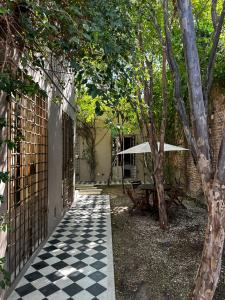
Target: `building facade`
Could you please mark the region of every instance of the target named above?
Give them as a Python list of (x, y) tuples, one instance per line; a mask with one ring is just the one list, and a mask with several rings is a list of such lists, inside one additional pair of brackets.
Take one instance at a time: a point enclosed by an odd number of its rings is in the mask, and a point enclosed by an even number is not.
[[(129, 181), (138, 179), (143, 181), (147, 181), (151, 180), (150, 171), (146, 168), (145, 161), (145, 156), (142, 154), (137, 154), (117, 155), (118, 152), (129, 148), (142, 142), (140, 134), (137, 130), (130, 134), (125, 134), (122, 136), (114, 136), (104, 123), (104, 116), (97, 118), (94, 129), (95, 133), (94, 151), (92, 151), (95, 161), (94, 178), (91, 170), (89, 145), (83, 135), (79, 134), (79, 129), (77, 130), (76, 145), (76, 182), (86, 183), (94, 181), (94, 182), (103, 184), (114, 183), (122, 183), (122, 180)], [(147, 156), (150, 157), (149, 153)]]
[(32, 95), (26, 95), (19, 92), (13, 95), (5, 95), (1, 100), (0, 114), (2, 120), (6, 120), (6, 125), (1, 131), (1, 138), (10, 141), (16, 141), (15, 146), (11, 147), (4, 145), (1, 149), (1, 172), (9, 172), (9, 181), (0, 183), (1, 194), (7, 199), (1, 205), (1, 216), (7, 216), (8, 231), (0, 231), (0, 256), (6, 258), (6, 267), (11, 276), (12, 287), (23, 273), (35, 252), (56, 226), (74, 199), (75, 171), (74, 153), (75, 137), (75, 116), (74, 97), (73, 74), (69, 68), (61, 67), (59, 63), (46, 62), (45, 71), (37, 71), (30, 68), (21, 72), (21, 78), (24, 72), (30, 76), (46, 94), (39, 92)]

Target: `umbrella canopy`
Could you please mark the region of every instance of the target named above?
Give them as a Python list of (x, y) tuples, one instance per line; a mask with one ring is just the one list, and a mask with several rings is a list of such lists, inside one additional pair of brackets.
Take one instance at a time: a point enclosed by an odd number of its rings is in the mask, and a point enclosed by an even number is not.
[[(150, 147), (149, 142), (145, 142), (141, 144), (140, 144), (125, 150), (118, 153), (117, 154), (130, 154), (137, 153), (135, 154), (142, 153), (151, 152), (151, 148)], [(172, 145), (164, 143), (164, 151), (187, 151), (188, 149), (177, 146)], [(157, 142), (159, 148), (159, 141), (158, 143)]]

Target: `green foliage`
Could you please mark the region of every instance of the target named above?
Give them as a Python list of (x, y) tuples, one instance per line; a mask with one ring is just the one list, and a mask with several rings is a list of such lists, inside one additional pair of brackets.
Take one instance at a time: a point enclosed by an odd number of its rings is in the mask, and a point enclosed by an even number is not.
[(6, 127), (6, 119), (4, 117), (0, 117), (0, 130), (5, 127)]
[(2, 275), (2, 279), (0, 281), (0, 288), (4, 289), (8, 286), (10, 285), (10, 273), (5, 270), (5, 264), (6, 262), (5, 257), (1, 257), (3, 258), (0, 258), (0, 272)]
[(0, 182), (6, 183), (9, 179), (9, 173), (7, 172), (2, 172), (1, 170), (0, 175)]
[(3, 214), (0, 218), (0, 231), (2, 231), (6, 232), (8, 228), (8, 224), (7, 215), (5, 214), (4, 216)]
[(28, 75), (25, 72), (23, 75), (23, 80), (20, 79), (19, 71), (16, 75), (13, 74), (9, 71), (5, 71), (0, 73), (0, 89), (10, 95), (16, 96), (16, 94), (20, 93), (25, 95), (32, 96), (36, 94), (42, 95), (43, 96), (47, 96), (45, 91), (41, 90), (39, 86), (36, 82), (33, 81), (32, 77)]

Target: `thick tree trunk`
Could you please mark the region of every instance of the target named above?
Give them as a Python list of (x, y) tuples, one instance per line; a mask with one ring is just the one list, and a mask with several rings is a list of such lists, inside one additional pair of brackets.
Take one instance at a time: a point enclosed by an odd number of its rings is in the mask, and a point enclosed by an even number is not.
[(157, 190), (158, 201), (158, 205), (159, 215), (160, 226), (162, 229), (166, 229), (168, 225), (168, 221), (166, 208), (165, 197), (163, 179), (162, 168), (159, 168), (156, 172), (154, 177), (155, 181), (155, 185)]
[(220, 273), (223, 248), (225, 234), (224, 233), (225, 226), (224, 221), (225, 214), (224, 195), (224, 190), (221, 185), (215, 185), (215, 183), (212, 187), (208, 187), (208, 190), (205, 190), (205, 194), (207, 198), (208, 202), (208, 221), (206, 229), (205, 238), (201, 261), (196, 278), (193, 290), (189, 298), (191, 300), (212, 300), (218, 283)]
[(165, 194), (163, 180), (163, 157), (160, 157), (160, 154), (158, 154), (156, 165), (157, 166), (155, 172), (154, 171), (155, 186), (156, 186), (158, 202), (159, 218), (160, 227), (163, 229), (166, 229), (168, 225), (168, 221), (166, 207)]

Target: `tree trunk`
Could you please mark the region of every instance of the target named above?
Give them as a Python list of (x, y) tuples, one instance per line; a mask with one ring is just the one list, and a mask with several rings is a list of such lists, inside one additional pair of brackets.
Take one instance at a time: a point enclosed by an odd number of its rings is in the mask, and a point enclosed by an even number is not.
[(225, 224), (224, 223), (225, 214), (224, 195), (224, 191), (221, 185), (217, 184), (212, 185), (214, 186), (204, 188), (205, 195), (208, 201), (208, 221), (206, 229), (205, 238), (201, 262), (197, 274), (193, 290), (189, 298), (191, 300), (212, 300), (218, 283), (220, 273), (223, 248), (225, 234), (224, 233)]
[[(157, 189), (158, 206), (159, 216), (160, 226), (162, 229), (166, 229), (168, 225), (168, 220), (166, 208), (165, 197), (164, 187), (163, 180), (163, 166), (159, 161), (157, 168), (157, 169), (154, 175), (156, 189)], [(160, 159), (159, 157), (158, 160)]]

